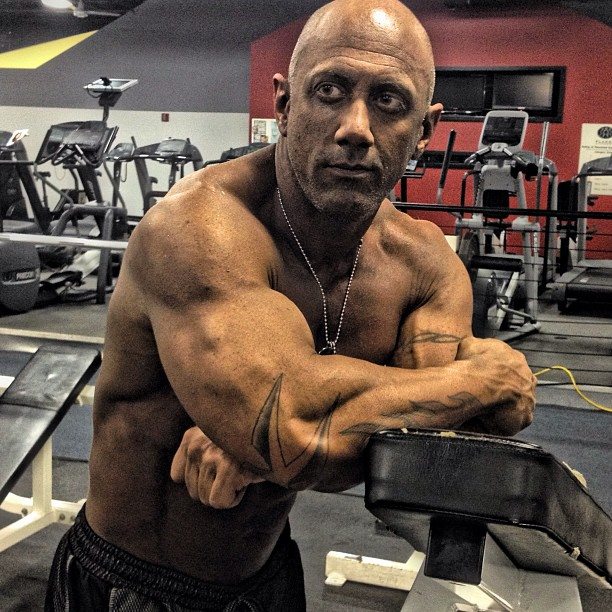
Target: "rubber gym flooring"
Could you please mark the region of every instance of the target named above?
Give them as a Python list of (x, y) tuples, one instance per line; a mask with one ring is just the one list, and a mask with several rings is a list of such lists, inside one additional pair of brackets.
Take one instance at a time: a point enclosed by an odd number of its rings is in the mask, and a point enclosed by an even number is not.
[[(331, 612), (400, 611), (406, 595), (399, 591), (349, 583), (341, 587), (324, 586), (325, 555), (331, 550), (404, 562), (412, 551), (404, 540), (381, 532), (375, 528), (374, 518), (364, 507), (362, 486), (341, 494), (327, 494), (309, 491), (300, 495), (291, 516), (293, 535), (300, 545), (305, 572), (309, 612)], [(585, 475), (590, 492), (608, 513), (612, 515), (612, 415), (592, 408), (570, 387), (565, 372), (554, 370), (541, 376), (538, 392), (538, 410), (533, 424), (518, 436), (542, 446)], [(566, 315), (557, 314), (555, 306), (542, 303), (542, 329), (539, 334), (513, 342), (514, 347), (524, 351), (534, 371), (554, 365), (563, 365), (573, 372), (582, 391), (598, 403), (612, 406), (612, 319), (603, 317), (604, 312), (575, 310)], [(0, 317), (0, 376), (14, 376), (24, 364), (28, 353), (40, 345), (51, 342), (99, 342), (104, 334), (106, 307), (92, 304), (66, 304), (18, 315)], [(47, 575), (57, 542), (66, 528), (60, 525), (53, 525), (0, 554), (0, 612), (32, 612), (41, 610)], [(90, 407), (74, 405), (54, 436), (54, 498), (76, 501), (86, 496), (87, 489), (87, 457), (91, 436)], [(612, 608), (612, 592), (581, 590), (584, 612), (609, 612)], [(30, 496), (30, 474), (28, 470), (13, 492)], [(0, 510), (0, 527), (10, 523), (14, 516)]]

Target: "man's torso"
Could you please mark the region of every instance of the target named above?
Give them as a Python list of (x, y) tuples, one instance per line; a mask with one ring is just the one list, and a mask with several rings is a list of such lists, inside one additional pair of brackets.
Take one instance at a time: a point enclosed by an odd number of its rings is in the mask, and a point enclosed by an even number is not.
[[(129, 257), (111, 302), (103, 364), (96, 390), (94, 418), (94, 441), (90, 465), (91, 482), (87, 508), (88, 521), (99, 535), (141, 558), (177, 569), (205, 580), (229, 584), (250, 576), (263, 565), (279, 536), (295, 497), (294, 493), (269, 482), (250, 486), (239, 506), (219, 512), (191, 499), (184, 486), (170, 481), (170, 463), (185, 430), (193, 424), (172, 391), (159, 357), (144, 298), (130, 282)], [(420, 244), (419, 226), (385, 204), (366, 234), (346, 305), (337, 352), (376, 363), (402, 363), (402, 356), (393, 355), (403, 317), (425, 299), (427, 282), (409, 264), (417, 264)], [(273, 193), (273, 164), (259, 153), (252, 161), (243, 157), (218, 175), (231, 188), (233, 177), (261, 173), (269, 178), (258, 185), (265, 193), (254, 199), (239, 193), (239, 203), (228, 200), (227, 215), (240, 221), (235, 231), (241, 241), (240, 248), (260, 254), (243, 265), (266, 265), (271, 288), (289, 297), (303, 313), (319, 349), (325, 344), (322, 293), (298, 250), (276, 236), (274, 231), (268, 232), (269, 247), (248, 242), (266, 230)], [(328, 307), (328, 336), (335, 339), (349, 275), (343, 269), (324, 285)], [(188, 231), (207, 233), (198, 224), (197, 208), (208, 203), (198, 200), (197, 186), (179, 214), (194, 217)], [(218, 188), (221, 201), (226, 192)]]

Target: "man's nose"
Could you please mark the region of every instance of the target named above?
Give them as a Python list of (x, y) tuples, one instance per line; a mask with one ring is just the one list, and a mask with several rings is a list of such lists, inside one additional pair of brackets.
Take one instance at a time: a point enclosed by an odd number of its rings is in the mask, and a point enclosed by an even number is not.
[(340, 119), (340, 124), (335, 135), (335, 140), (337, 144), (361, 147), (371, 147), (374, 143), (374, 138), (371, 129), (369, 112), (368, 107), (366, 102), (362, 100), (356, 100), (346, 108)]

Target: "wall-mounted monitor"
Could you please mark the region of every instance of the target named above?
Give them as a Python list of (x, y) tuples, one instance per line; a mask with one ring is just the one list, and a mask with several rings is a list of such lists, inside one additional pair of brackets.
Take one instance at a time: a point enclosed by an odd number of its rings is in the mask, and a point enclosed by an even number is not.
[(516, 109), (522, 107), (543, 111), (552, 108), (554, 87), (554, 72), (545, 72), (538, 74), (519, 74), (507, 73), (495, 74), (493, 80), (493, 92), (492, 105), (493, 109)]
[(509, 67), (489, 68), (476, 67), (472, 68), (440, 68), (436, 70), (436, 85), (434, 93), (434, 102), (440, 102), (444, 105), (443, 120), (465, 121), (482, 119), (489, 110), (522, 110), (528, 113), (531, 121), (547, 121), (558, 122), (562, 121), (565, 74), (565, 67)]
[(472, 114), (481, 115), (485, 113), (485, 79), (484, 75), (458, 74), (450, 74), (436, 80), (436, 84), (434, 94), (434, 100), (443, 102), (445, 111), (461, 114)]

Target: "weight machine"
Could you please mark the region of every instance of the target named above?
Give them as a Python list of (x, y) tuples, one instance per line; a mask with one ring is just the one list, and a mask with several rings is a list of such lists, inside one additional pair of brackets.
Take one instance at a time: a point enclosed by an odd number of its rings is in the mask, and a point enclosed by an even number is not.
[[(481, 337), (495, 336), (507, 340), (538, 331), (538, 291), (543, 261), (539, 254), (539, 242), (540, 224), (529, 219), (524, 182), (538, 177), (538, 198), (540, 182), (543, 175), (548, 176), (548, 201), (551, 210), (556, 210), (558, 176), (555, 164), (541, 153), (539, 158), (532, 152), (522, 150), (529, 117), (524, 111), (490, 111), (485, 118), (477, 151), (465, 161), (474, 167), (463, 176), (461, 206), (465, 207), (466, 182), (469, 176), (474, 177), (475, 202), (470, 219), (460, 214), (455, 226), (458, 242), (457, 252), (469, 271), (473, 286), (474, 299), (473, 330), (475, 335)], [(521, 254), (508, 254), (505, 248), (507, 231), (515, 231), (521, 235)], [(508, 222), (508, 216), (515, 212), (519, 215), (513, 220)], [(516, 198), (516, 206), (511, 208), (510, 198)], [(474, 212), (480, 208), (484, 212)]]

